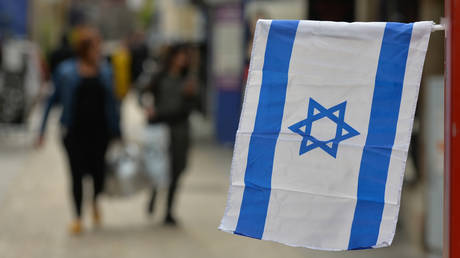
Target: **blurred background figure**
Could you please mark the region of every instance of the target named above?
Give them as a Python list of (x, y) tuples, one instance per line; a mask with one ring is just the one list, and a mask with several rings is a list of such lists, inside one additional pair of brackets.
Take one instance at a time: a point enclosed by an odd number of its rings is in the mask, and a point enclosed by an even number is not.
[(94, 186), (92, 203), (94, 224), (99, 225), (101, 221), (100, 209), (98, 203), (98, 198), (103, 189), (105, 170), (105, 155), (108, 144), (111, 139), (120, 137), (119, 118), (119, 112), (113, 91), (111, 68), (101, 59), (101, 39), (97, 31), (90, 27), (82, 27), (79, 32), (76, 44), (76, 59), (69, 59), (59, 64), (53, 76), (54, 92), (50, 97), (45, 108), (39, 137), (36, 145), (41, 146), (44, 141), (47, 120), (52, 106), (57, 103), (62, 104), (62, 112), (60, 121), (62, 128), (62, 139), (67, 155), (71, 174), (72, 188), (72, 195), (75, 212), (75, 218), (70, 227), (71, 233), (79, 234), (82, 230), (83, 178), (87, 175), (91, 176)]
[(70, 43), (68, 34), (63, 34), (60, 41), (59, 45), (56, 49), (51, 52), (49, 59), (49, 70), (51, 74), (54, 74), (57, 68), (62, 62), (74, 57), (74, 52)]
[(129, 91), (131, 87), (132, 81), (132, 73), (131, 69), (132, 65), (132, 58), (130, 50), (123, 40), (122, 42), (113, 42), (114, 44), (112, 52), (108, 53), (108, 57), (112, 65), (113, 70), (114, 88), (115, 95), (120, 102), (125, 98)]
[[(185, 45), (173, 45), (166, 49), (165, 55), (159, 71), (154, 77), (151, 83), (146, 90), (154, 97), (154, 105), (146, 108), (146, 113), (149, 124), (164, 123), (168, 124), (170, 135), (170, 160), (169, 186), (168, 190), (166, 215), (164, 221), (165, 224), (176, 225), (176, 220), (173, 215), (173, 208), (179, 180), (187, 165), (188, 154), (190, 143), (190, 132), (189, 117), (194, 105), (194, 99), (196, 96), (196, 75), (190, 74), (190, 49)], [(150, 200), (148, 206), (148, 211), (151, 215), (154, 211), (157, 192), (157, 188), (153, 188)]]
[(135, 31), (128, 39), (128, 45), (129, 51), (131, 58), (130, 66), (131, 80), (134, 84), (136, 84), (143, 70), (143, 66), (145, 61), (149, 58), (149, 51), (145, 37), (144, 31)]

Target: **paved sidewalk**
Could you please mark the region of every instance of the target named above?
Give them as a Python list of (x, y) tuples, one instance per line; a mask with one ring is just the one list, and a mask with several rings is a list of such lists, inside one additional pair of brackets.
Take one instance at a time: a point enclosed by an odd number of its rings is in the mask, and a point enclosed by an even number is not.
[[(7, 169), (10, 176), (0, 179), (10, 181), (0, 185), (0, 244), (0, 258), (75, 258), (86, 257), (91, 258), (108, 257), (113, 258), (122, 257), (126, 258), (155, 257), (165, 258), (174, 257), (203, 257), (262, 257), (266, 258), (327, 257), (423, 257), (423, 255), (413, 250), (400, 241), (403, 237), (397, 238), (395, 246), (378, 250), (347, 252), (321, 252), (289, 247), (275, 243), (256, 240), (220, 232), (217, 228), (224, 211), (229, 180), (228, 176), (232, 152), (230, 148), (219, 146), (210, 140), (209, 129), (203, 122), (198, 122), (200, 128), (196, 132), (195, 144), (192, 150), (190, 166), (183, 180), (176, 211), (180, 225), (176, 228), (165, 227), (161, 224), (164, 202), (164, 195), (159, 196), (158, 208), (153, 218), (148, 218), (145, 214), (145, 206), (148, 196), (146, 192), (124, 199), (103, 199), (104, 227), (98, 230), (92, 229), (89, 219), (85, 220), (85, 233), (78, 237), (73, 237), (68, 234), (67, 227), (71, 217), (71, 210), (67, 186), (68, 174), (64, 155), (57, 137), (56, 126), (52, 126), (45, 148), (39, 151), (27, 150), (12, 153), (0, 146), (0, 169)], [(139, 132), (142, 125), (138, 112), (128, 101), (124, 118), (128, 120), (125, 129), (130, 131), (130, 138), (134, 138)], [(4, 164), (9, 161), (15, 163), (6, 168)], [(2, 195), (2, 189), (6, 189)]]

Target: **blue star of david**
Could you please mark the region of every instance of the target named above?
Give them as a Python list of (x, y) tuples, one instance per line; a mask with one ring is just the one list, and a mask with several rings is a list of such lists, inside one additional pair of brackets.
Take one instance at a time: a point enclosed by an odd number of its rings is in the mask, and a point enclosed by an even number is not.
[[(346, 101), (339, 104), (328, 109), (319, 104), (318, 102), (311, 98), (310, 97), (307, 115), (306, 119), (294, 124), (289, 127), (290, 130), (302, 136), (303, 138), (300, 146), (299, 155), (301, 155), (316, 148), (320, 148), (333, 157), (336, 158), (339, 143), (352, 137), (359, 135), (359, 132), (354, 129), (344, 121), (346, 105)], [(325, 141), (318, 140), (318, 139), (311, 135), (311, 131), (313, 122), (325, 117), (329, 118), (332, 121), (337, 124), (336, 133), (335, 138)], [(303, 131), (302, 128), (306, 128)]]

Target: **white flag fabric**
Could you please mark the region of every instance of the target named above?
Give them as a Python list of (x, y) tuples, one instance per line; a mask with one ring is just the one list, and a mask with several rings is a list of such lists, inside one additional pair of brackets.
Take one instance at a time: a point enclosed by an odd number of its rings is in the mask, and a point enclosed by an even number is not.
[(248, 81), (235, 146), (231, 170), (231, 181), (226, 210), (219, 229), (236, 234), (259, 239), (275, 241), (289, 245), (325, 250), (351, 250), (389, 246), (394, 237), (400, 203), (400, 196), (424, 61), (433, 22), (399, 23), (346, 23), (342, 22), (259, 20), (256, 27)]

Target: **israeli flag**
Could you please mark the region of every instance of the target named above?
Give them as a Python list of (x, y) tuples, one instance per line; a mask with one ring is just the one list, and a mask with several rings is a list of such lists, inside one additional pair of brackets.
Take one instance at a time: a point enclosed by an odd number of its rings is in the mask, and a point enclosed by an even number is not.
[(231, 182), (225, 214), (219, 228), (224, 231), (257, 239), (270, 240), (290, 245), (325, 250), (349, 250), (389, 246), (394, 236), (400, 204), (400, 195), (424, 60), (433, 22), (401, 23), (345, 23), (310, 21), (259, 20), (257, 24), (243, 108), (235, 145), (231, 170)]

